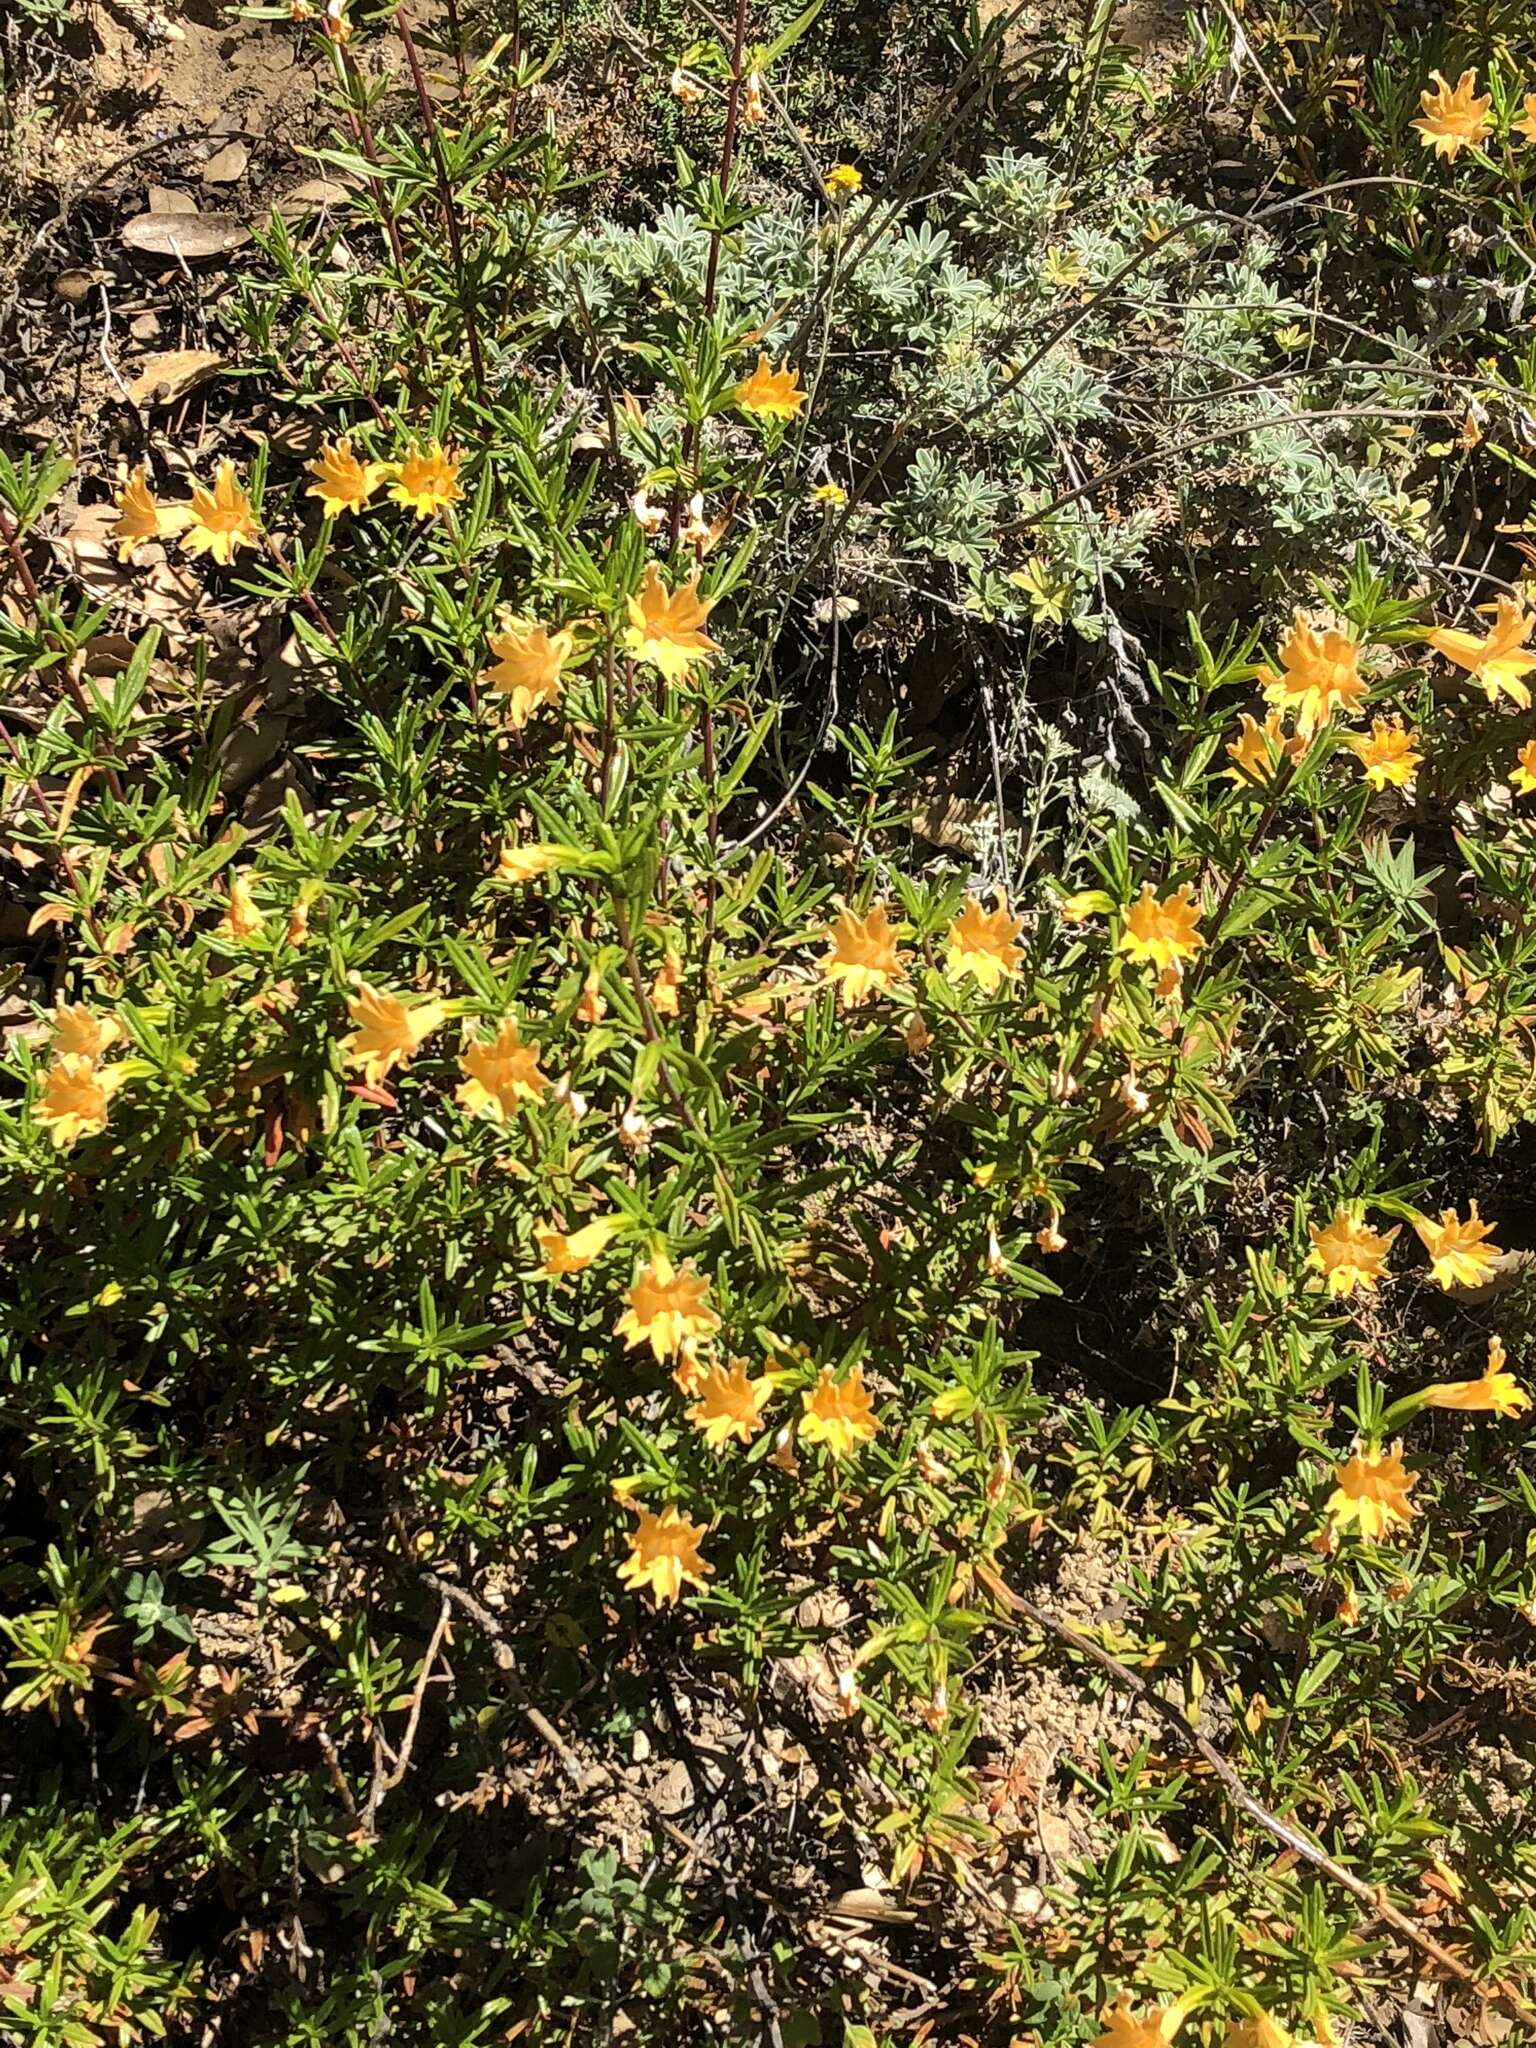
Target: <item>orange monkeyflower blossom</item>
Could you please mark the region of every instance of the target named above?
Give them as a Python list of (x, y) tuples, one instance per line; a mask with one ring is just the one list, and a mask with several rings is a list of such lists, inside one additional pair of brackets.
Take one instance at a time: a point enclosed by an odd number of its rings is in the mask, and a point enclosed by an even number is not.
[(622, 1226), (617, 1219), (602, 1217), (593, 1219), (573, 1232), (565, 1233), (550, 1225), (536, 1226), (534, 1236), (544, 1258), (535, 1271), (537, 1277), (555, 1279), (584, 1270), (599, 1256)]
[(60, 1004), (56, 1006), (50, 1025), (51, 1046), (55, 1055), (98, 1061), (115, 1044), (124, 1038), (123, 1028), (116, 1018), (99, 1016), (83, 1004)]
[(1228, 2026), (1221, 2048), (1292, 2048), (1292, 2036), (1268, 2014), (1258, 2013)]
[(1190, 1994), (1171, 2005), (1154, 2009), (1139, 2021), (1133, 2014), (1128, 1994), (1122, 1991), (1113, 2006), (1102, 2016), (1106, 2031), (1093, 2042), (1093, 2048), (1163, 2048), (1173, 2038), (1194, 2000)]
[(706, 1531), (704, 1525), (697, 1525), (683, 1517), (675, 1506), (668, 1506), (659, 1516), (635, 1502), (638, 1523), (627, 1538), (630, 1554), (618, 1571), (621, 1582), (633, 1590), (647, 1589), (658, 1607), (678, 1601), (684, 1581), (704, 1591), (705, 1577), (713, 1570), (700, 1556), (699, 1544)]
[(1237, 784), (1247, 781), (1262, 785), (1270, 782), (1284, 762), (1297, 760), (1306, 752), (1306, 741), (1299, 736), (1286, 737), (1280, 712), (1271, 712), (1262, 726), (1249, 714), (1242, 714), (1239, 737), (1227, 746), (1225, 752), (1234, 765), (1222, 773)]
[(401, 463), (389, 467), (393, 480), (390, 496), (394, 502), (413, 511), (418, 517), (427, 518), (459, 501), (464, 493), (458, 474), (462, 458), (457, 450), (446, 449), (435, 439), (424, 452), (414, 447)]
[(214, 561), (228, 567), (240, 547), (255, 544), (260, 532), (247, 494), (237, 482), (233, 463), (226, 459), (219, 464), (212, 491), (194, 483), (182, 546), (192, 556), (210, 555)]
[(1466, 1412), (1489, 1412), (1507, 1420), (1532, 1406), (1531, 1396), (1507, 1369), (1507, 1357), (1501, 1339), (1495, 1335), (1488, 1339), (1486, 1368), (1478, 1379), (1431, 1384), (1420, 1397), (1425, 1407)]
[(1432, 1277), (1442, 1289), (1479, 1286), (1489, 1278), (1502, 1251), (1491, 1239), (1495, 1225), (1480, 1218), (1476, 1201), (1470, 1202), (1468, 1220), (1460, 1221), (1454, 1208), (1442, 1211), (1438, 1224), (1417, 1215), (1413, 1220), (1414, 1230), (1430, 1256)]
[(184, 530), (193, 515), (187, 506), (161, 506), (149, 482), (147, 466), (141, 463), (133, 470), (114, 500), (118, 515), (111, 535), (118, 548), (119, 563), (127, 562), (137, 546), (144, 542), (175, 534)]
[(238, 941), (242, 941), (257, 934), (263, 929), (265, 920), (256, 903), (248, 883), (240, 873), (231, 873), (228, 887), (228, 906), (224, 915), (215, 928), (217, 935)]
[(1137, 902), (1126, 911), (1116, 950), (1135, 962), (1150, 961), (1165, 972), (1182, 973), (1182, 961), (1193, 958), (1206, 942), (1197, 929), (1199, 911), (1188, 883), (1159, 900), (1150, 884), (1144, 884)]
[(679, 64), (675, 66), (669, 80), (669, 90), (681, 103), (685, 109), (691, 108), (705, 96), (706, 88), (702, 80)]
[(1536, 668), (1536, 653), (1527, 644), (1536, 622), (1536, 613), (1528, 612), (1520, 601), (1506, 594), (1497, 599), (1491, 628), (1485, 637), (1455, 627), (1436, 628), (1425, 636), (1428, 644), (1481, 683), (1491, 704), (1503, 693), (1522, 710), (1531, 708), (1531, 691), (1523, 678)]
[(687, 1411), (688, 1418), (712, 1450), (720, 1450), (732, 1438), (746, 1444), (764, 1428), (761, 1411), (774, 1392), (773, 1382), (767, 1377), (749, 1380), (745, 1359), (733, 1359), (728, 1369), (718, 1363), (704, 1373), (698, 1384), (698, 1400)]
[(760, 72), (754, 69), (749, 74), (745, 82), (742, 104), (741, 117), (745, 125), (752, 126), (760, 125), (766, 118), (766, 108), (764, 94), (764, 81)]
[(1268, 703), (1280, 713), (1294, 713), (1297, 734), (1306, 741), (1331, 720), (1336, 710), (1353, 710), (1367, 689), (1358, 669), (1359, 642), (1335, 629), (1316, 630), (1297, 612), (1290, 633), (1279, 649), (1281, 670), (1264, 665), (1256, 671)]
[(884, 904), (876, 903), (863, 917), (845, 907), (825, 934), (829, 949), (822, 962), (822, 979), (840, 986), (840, 998), (844, 1010), (859, 1007), (875, 993), (887, 991), (906, 974)]
[(1063, 923), (1074, 926), (1084, 923), (1093, 916), (1107, 913), (1113, 907), (1110, 897), (1102, 890), (1091, 889), (1074, 893), (1057, 903), (1057, 912)]
[(573, 1015), (577, 1021), (595, 1024), (607, 1013), (608, 1006), (602, 992), (602, 976), (599, 968), (595, 962), (590, 968), (583, 982), (582, 992)]
[(501, 845), (494, 879), (513, 884), (521, 884), (560, 866), (566, 858), (566, 849), (556, 844), (532, 842), (520, 845), (510, 840)]
[(1397, 719), (1376, 718), (1373, 722), (1370, 736), (1349, 737), (1345, 743), (1360, 762), (1368, 782), (1379, 791), (1390, 785), (1402, 787), (1411, 781), (1423, 758), (1416, 750), (1417, 733)]
[(1005, 900), (987, 912), (976, 898), (968, 896), (962, 911), (951, 926), (945, 941), (950, 976), (970, 975), (984, 992), (994, 992), (1004, 979), (1014, 978), (1025, 953), (1015, 942), (1022, 929), (1024, 919), (1011, 916)]
[(344, 512), (361, 512), (381, 482), (390, 474), (390, 464), (363, 460), (354, 454), (350, 437), (344, 436), (335, 442), (323, 441), (318, 459), (306, 465), (307, 472), (317, 480), (306, 491), (306, 496), (319, 499), (324, 517), (335, 518)]
[(856, 167), (840, 162), (828, 172), (824, 182), (829, 193), (834, 197), (856, 194), (863, 188), (863, 175)]
[(1341, 1206), (1325, 1226), (1308, 1228), (1313, 1244), (1306, 1263), (1322, 1272), (1329, 1295), (1345, 1296), (1360, 1288), (1373, 1292), (1385, 1271), (1385, 1263), (1400, 1226), (1383, 1234), (1372, 1229), (1358, 1213)]
[(539, 1045), (522, 1043), (516, 1018), (507, 1018), (490, 1041), (475, 1041), (464, 1052), (461, 1064), (466, 1077), (455, 1091), (455, 1100), (468, 1114), (481, 1115), (498, 1124), (506, 1123), (522, 1101), (537, 1101), (551, 1086), (539, 1065)]
[(538, 707), (558, 702), (563, 685), (563, 673), (573, 653), (574, 637), (567, 628), (552, 632), (540, 624), (517, 624), (489, 638), (489, 650), (496, 664), (482, 673), (481, 681), (508, 700), (508, 718), (512, 728), (520, 730)]
[(1355, 1524), (1366, 1541), (1376, 1541), (1398, 1525), (1406, 1526), (1416, 1511), (1409, 1497), (1418, 1475), (1404, 1468), (1401, 1441), (1397, 1441), (1387, 1450), (1357, 1449), (1348, 1461), (1335, 1470), (1336, 1487), (1323, 1508), (1335, 1532)]
[(361, 1067), (366, 1084), (377, 1087), (395, 1066), (408, 1066), (426, 1038), (440, 1028), (446, 1015), (444, 1004), (433, 999), (408, 1004), (403, 998), (361, 982), (355, 995), (348, 998), (348, 1012), (356, 1030), (342, 1042), (342, 1051), (347, 1064)]
[(815, 1387), (802, 1394), (803, 1411), (799, 1433), (804, 1442), (824, 1442), (835, 1458), (846, 1458), (876, 1435), (879, 1428), (871, 1397), (863, 1378), (862, 1366), (855, 1363), (844, 1380), (838, 1383), (829, 1367), (822, 1369)]
[(720, 650), (705, 630), (713, 602), (699, 598), (697, 575), (675, 592), (668, 592), (656, 564), (647, 563), (639, 595), (629, 600), (629, 621), (624, 644), (635, 660), (653, 665), (669, 683), (684, 683), (694, 667)]
[(1511, 779), (1519, 793), (1529, 795), (1536, 791), (1536, 737), (1522, 745), (1518, 751)]
[(707, 1303), (710, 1281), (687, 1264), (675, 1271), (666, 1250), (658, 1248), (636, 1277), (627, 1295), (629, 1305), (615, 1325), (615, 1334), (624, 1337), (627, 1349), (648, 1342), (658, 1363), (691, 1351), (720, 1328), (720, 1317)]
[(1530, 141), (1536, 142), (1536, 91), (1523, 95), (1524, 117), (1513, 122), (1513, 131)]
[(1438, 69), (1430, 72), (1434, 87), (1421, 90), (1420, 99), (1423, 117), (1409, 124), (1420, 134), (1421, 146), (1432, 149), (1438, 158), (1454, 160), (1465, 147), (1475, 147), (1489, 131), (1491, 96), (1475, 97), (1476, 70), (1465, 70), (1453, 89)]
[(49, 1129), (56, 1149), (72, 1147), (80, 1138), (99, 1134), (106, 1126), (111, 1097), (128, 1076), (121, 1067), (98, 1067), (91, 1059), (75, 1054), (63, 1054), (44, 1070), (42, 1092), (33, 1109), (34, 1121)]
[(733, 396), (735, 404), (741, 409), (753, 414), (787, 421), (795, 417), (806, 405), (806, 394), (800, 386), (798, 372), (786, 362), (777, 369), (773, 368), (766, 353), (760, 351), (757, 363), (750, 375), (736, 386)]
[(676, 954), (669, 951), (652, 982), (649, 997), (653, 1010), (660, 1016), (675, 1017), (679, 1014), (679, 996), (681, 977), (681, 963)]

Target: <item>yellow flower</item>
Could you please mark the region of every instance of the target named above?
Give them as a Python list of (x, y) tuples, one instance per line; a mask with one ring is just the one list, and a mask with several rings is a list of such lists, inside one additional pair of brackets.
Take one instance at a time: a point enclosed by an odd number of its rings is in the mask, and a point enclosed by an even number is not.
[(617, 1220), (604, 1217), (594, 1219), (569, 1235), (548, 1224), (535, 1227), (534, 1235), (543, 1256), (542, 1263), (535, 1269), (536, 1277), (557, 1278), (582, 1271), (599, 1256), (621, 1227)]
[(1526, 796), (1536, 791), (1536, 738), (1524, 744), (1517, 752), (1516, 765), (1512, 772), (1511, 779), (1518, 791)]
[(1522, 679), (1536, 667), (1536, 654), (1526, 644), (1536, 623), (1536, 613), (1528, 613), (1518, 599), (1501, 594), (1494, 607), (1494, 623), (1486, 636), (1451, 628), (1436, 628), (1425, 636), (1429, 645), (1481, 682), (1490, 703), (1502, 693), (1523, 710), (1531, 706), (1531, 691)]
[(823, 979), (841, 985), (841, 1003), (846, 1010), (862, 1005), (874, 992), (888, 990), (905, 973), (884, 904), (875, 904), (863, 918), (845, 907), (826, 934), (829, 950), (822, 963)]
[(1335, 1469), (1336, 1486), (1323, 1510), (1336, 1531), (1354, 1523), (1367, 1541), (1376, 1541), (1398, 1524), (1406, 1526), (1416, 1511), (1409, 1497), (1418, 1475), (1405, 1470), (1400, 1440), (1385, 1451), (1357, 1450), (1347, 1463)]
[(318, 458), (305, 467), (316, 480), (306, 493), (308, 497), (320, 499), (324, 516), (332, 519), (347, 511), (361, 511), (380, 483), (391, 472), (388, 464), (361, 460), (354, 454), (350, 437), (343, 436), (338, 442), (323, 441)]
[(1306, 742), (1300, 736), (1286, 737), (1279, 712), (1270, 712), (1262, 726), (1250, 715), (1242, 713), (1239, 737), (1225, 748), (1226, 754), (1234, 765), (1223, 771), (1224, 776), (1239, 784), (1247, 781), (1263, 785), (1272, 780), (1283, 762), (1297, 760), (1306, 751)]
[(815, 486), (809, 494), (812, 502), (824, 503), (836, 507), (845, 505), (847, 501), (847, 494), (844, 488), (835, 482), (828, 481)]
[(629, 600), (629, 626), (625, 635), (626, 647), (636, 660), (654, 665), (669, 683), (684, 682), (694, 666), (719, 650), (704, 630), (714, 601), (699, 599), (697, 574), (677, 592), (668, 592), (654, 563), (647, 564), (639, 596)]
[(793, 419), (806, 404), (806, 394), (800, 387), (797, 371), (791, 369), (787, 361), (778, 369), (773, 368), (766, 353), (760, 351), (757, 363), (752, 373), (734, 388), (734, 403), (749, 413), (785, 420)]
[(864, 184), (862, 174), (856, 167), (840, 162), (827, 175), (825, 181), (828, 192), (835, 197), (859, 192)]
[(1524, 94), (1524, 118), (1515, 121), (1512, 125), (1514, 131), (1529, 141), (1536, 142), (1536, 92)]
[(142, 462), (131, 474), (114, 501), (118, 515), (111, 537), (117, 542), (119, 561), (126, 562), (140, 543), (183, 531), (192, 515), (186, 506), (161, 507), (149, 483), (147, 468)]
[(495, 875), (495, 879), (512, 884), (521, 884), (561, 865), (566, 857), (566, 849), (556, 844), (532, 842), (521, 845), (509, 840), (500, 849)]
[(675, 1506), (669, 1506), (659, 1516), (635, 1503), (638, 1523), (627, 1539), (631, 1553), (619, 1570), (619, 1580), (631, 1589), (647, 1588), (658, 1606), (676, 1602), (685, 1581), (704, 1591), (705, 1576), (713, 1569), (701, 1558), (698, 1545), (706, 1530), (683, 1517)]
[(1420, 134), (1421, 146), (1432, 149), (1438, 158), (1454, 160), (1463, 148), (1477, 145), (1488, 132), (1491, 97), (1475, 98), (1476, 72), (1471, 69), (1464, 71), (1453, 89), (1438, 69), (1429, 73), (1435, 89), (1424, 88), (1420, 96), (1423, 117), (1410, 124)]
[(343, 1042), (342, 1051), (348, 1064), (362, 1067), (365, 1083), (376, 1088), (396, 1065), (407, 1066), (427, 1037), (440, 1028), (445, 1016), (444, 1006), (434, 999), (409, 1005), (401, 998), (360, 982), (356, 995), (348, 998), (348, 1012), (356, 1030)]
[(877, 1434), (878, 1424), (860, 1365), (854, 1364), (845, 1380), (837, 1383), (830, 1368), (822, 1368), (816, 1387), (802, 1394), (803, 1411), (799, 1434), (804, 1442), (824, 1442), (836, 1459), (847, 1457)]
[(508, 698), (509, 724), (520, 730), (536, 708), (557, 702), (563, 686), (563, 671), (570, 661), (575, 641), (568, 628), (551, 633), (545, 626), (521, 625), (490, 637), (489, 648), (496, 665), (483, 673), (481, 678), (493, 691)]
[(232, 873), (229, 882), (228, 908), (215, 929), (218, 935), (240, 941), (255, 935), (263, 929), (264, 919), (256, 904), (248, 884), (242, 874)]
[(948, 972), (955, 976), (969, 973), (983, 991), (993, 992), (1005, 978), (1014, 977), (1025, 952), (1014, 943), (1022, 929), (1024, 920), (1010, 915), (1005, 901), (992, 911), (984, 911), (977, 899), (968, 896), (964, 908), (951, 926), (945, 942), (948, 958)]
[(521, 1043), (517, 1021), (509, 1018), (501, 1024), (493, 1040), (473, 1042), (465, 1051), (461, 1064), (466, 1078), (455, 1091), (455, 1100), (467, 1113), (482, 1115), (498, 1125), (506, 1122), (521, 1101), (537, 1101), (551, 1085), (539, 1066), (539, 1046)]
[(1493, 1336), (1488, 1339), (1487, 1365), (1479, 1379), (1432, 1384), (1423, 1394), (1423, 1405), (1434, 1408), (1470, 1412), (1491, 1412), (1502, 1418), (1512, 1418), (1532, 1405), (1531, 1396), (1506, 1368), (1506, 1354), (1500, 1338)]
[(1359, 644), (1345, 633), (1330, 629), (1319, 632), (1297, 613), (1290, 632), (1280, 648), (1281, 671), (1263, 665), (1256, 672), (1270, 706), (1283, 713), (1294, 712), (1297, 734), (1307, 740), (1340, 709), (1353, 710), (1367, 688), (1358, 670)]
[(1398, 1232), (1398, 1226), (1384, 1234), (1376, 1232), (1356, 1213), (1341, 1206), (1325, 1227), (1308, 1227), (1313, 1247), (1305, 1262), (1323, 1273), (1328, 1294), (1346, 1296), (1359, 1287), (1372, 1292), (1385, 1270), (1385, 1261)]
[(649, 994), (652, 1007), (657, 1015), (675, 1017), (679, 1014), (679, 994), (681, 975), (681, 963), (676, 954), (669, 951), (653, 980)]
[(219, 563), (228, 566), (241, 546), (254, 545), (260, 533), (247, 495), (236, 480), (233, 463), (227, 460), (220, 462), (212, 492), (194, 483), (182, 546), (193, 557), (206, 553)]
[(1182, 2000), (1170, 2006), (1155, 2009), (1140, 2021), (1133, 2016), (1127, 1994), (1122, 1992), (1114, 2005), (1103, 2016), (1106, 2031), (1097, 2038), (1092, 2048), (1161, 2048), (1173, 2038), (1185, 2015), (1187, 2001)]
[(1368, 782), (1380, 791), (1389, 785), (1404, 786), (1411, 780), (1423, 758), (1415, 749), (1418, 734), (1395, 719), (1376, 718), (1369, 737), (1349, 737), (1345, 743), (1360, 761)]
[(64, 1054), (44, 1070), (42, 1093), (33, 1110), (35, 1122), (51, 1129), (53, 1143), (58, 1150), (71, 1147), (82, 1137), (97, 1135), (105, 1128), (111, 1096), (127, 1077), (121, 1067), (98, 1067), (92, 1060), (75, 1054)]
[(732, 1437), (746, 1444), (763, 1428), (761, 1410), (774, 1392), (772, 1381), (766, 1376), (755, 1381), (748, 1379), (746, 1360), (733, 1359), (729, 1369), (716, 1364), (705, 1373), (699, 1385), (699, 1398), (687, 1412), (689, 1420), (701, 1434), (710, 1448), (718, 1451)]
[(1499, 1247), (1489, 1241), (1496, 1226), (1479, 1218), (1477, 1201), (1471, 1201), (1467, 1221), (1461, 1222), (1453, 1208), (1442, 1211), (1438, 1225), (1421, 1216), (1413, 1219), (1415, 1231), (1430, 1256), (1432, 1277), (1442, 1289), (1479, 1286), (1487, 1280), (1501, 1254)]
[(701, 80), (678, 63), (670, 74), (669, 89), (680, 101), (685, 109), (690, 108), (703, 98), (706, 88)]
[(52, 1050), (57, 1055), (96, 1061), (125, 1036), (121, 1024), (113, 1017), (99, 1017), (83, 1004), (61, 1004), (56, 1007), (50, 1028)]
[(1193, 958), (1206, 942), (1197, 929), (1199, 912), (1188, 884), (1159, 900), (1150, 885), (1143, 885), (1139, 899), (1125, 914), (1116, 949), (1133, 961), (1150, 960), (1161, 970), (1180, 975), (1182, 961)]
[(706, 1304), (710, 1282), (687, 1265), (675, 1272), (666, 1251), (658, 1249), (638, 1274), (628, 1293), (629, 1306), (616, 1323), (615, 1334), (625, 1338), (627, 1349), (648, 1341), (657, 1362), (664, 1362), (712, 1335), (720, 1326), (720, 1316)]
[(390, 466), (394, 481), (390, 495), (395, 503), (410, 509), (419, 517), (427, 517), (459, 501), (464, 493), (458, 477), (461, 458), (457, 450), (446, 450), (435, 439), (424, 453), (414, 447), (402, 463)]
[(1229, 2025), (1221, 2048), (1292, 2048), (1292, 2036), (1267, 2014), (1260, 2013)]

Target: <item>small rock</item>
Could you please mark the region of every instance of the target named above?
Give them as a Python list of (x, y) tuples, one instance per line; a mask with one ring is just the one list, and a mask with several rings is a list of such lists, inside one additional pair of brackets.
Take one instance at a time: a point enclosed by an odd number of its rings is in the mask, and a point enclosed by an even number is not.
[(631, 1744), (631, 1754), (634, 1761), (638, 1763), (648, 1760), (652, 1754), (651, 1740), (645, 1730), (638, 1728), (633, 1733)]
[(685, 1764), (676, 1760), (666, 1768), (650, 1794), (650, 1802), (658, 1813), (669, 1817), (687, 1810), (694, 1802), (693, 1787)]

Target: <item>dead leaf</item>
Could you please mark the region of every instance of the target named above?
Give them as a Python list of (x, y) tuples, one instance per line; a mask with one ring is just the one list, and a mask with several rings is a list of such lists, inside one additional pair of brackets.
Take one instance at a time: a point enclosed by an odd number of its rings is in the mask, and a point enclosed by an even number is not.
[(225, 359), (215, 352), (198, 348), (154, 353), (146, 358), (139, 372), (127, 387), (132, 402), (143, 410), (171, 405), (208, 380), (222, 367)]
[(41, 929), (71, 921), (76, 913), (74, 906), (57, 903), (48, 903), (39, 907), (31, 916), (27, 925), (27, 936), (33, 936)]
[(125, 247), (139, 254), (192, 262), (214, 260), (232, 253), (250, 240), (249, 230), (234, 216), (220, 214), (168, 215), (145, 213), (124, 224), (120, 238)]
[(155, 621), (173, 625), (201, 602), (203, 587), (191, 573), (167, 561), (162, 550), (152, 547), (141, 550), (138, 565), (120, 563), (111, 535), (118, 515), (111, 503), (84, 507), (67, 533), (54, 544), (93, 601), (119, 605)]
[(342, 206), (350, 196), (349, 187), (333, 179), (317, 178), (296, 186), (278, 200), (276, 209), (285, 220), (292, 221), (317, 211)]
[(53, 289), (56, 296), (70, 305), (80, 305), (89, 294), (103, 279), (103, 272), (89, 269), (71, 269), (60, 273), (54, 280)]
[(156, 214), (175, 215), (195, 215), (200, 211), (195, 196), (173, 188), (152, 184), (147, 189), (147, 199), (149, 211)]
[(244, 175), (249, 163), (249, 150), (244, 141), (237, 139), (229, 142), (204, 163), (201, 175), (206, 183), (234, 183)]

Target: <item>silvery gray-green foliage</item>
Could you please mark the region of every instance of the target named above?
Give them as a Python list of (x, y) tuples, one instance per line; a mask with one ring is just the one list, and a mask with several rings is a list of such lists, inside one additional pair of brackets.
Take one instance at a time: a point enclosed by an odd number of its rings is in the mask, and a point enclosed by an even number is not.
[[(1401, 405), (1405, 363), (1336, 365), (1329, 349), (1296, 346), (1309, 314), (1282, 286), (1283, 249), (1273, 234), (1169, 204), (1134, 160), (1114, 182), (1081, 194), (1046, 160), (1010, 147), (953, 190), (900, 206), (866, 250), (860, 247), (883, 201), (876, 192), (847, 207), (777, 205), (754, 212), (720, 267), (717, 303), (772, 356), (800, 341), (799, 369), (814, 386), (806, 446), (817, 470), (853, 486), (880, 451), (882, 470), (849, 522), (859, 552), (849, 571), (879, 583), (883, 608), (941, 599), (1001, 624), (1101, 638), (1116, 588), (1188, 519), (1233, 539), (1233, 573), (1260, 588), (1309, 567), (1366, 513), (1385, 533), (1414, 541), (1414, 513), (1391, 467), (1392, 448), (1370, 408)], [(551, 266), (551, 283), (569, 318), (614, 343), (656, 331), (656, 310), (695, 303), (703, 291), (709, 236), (689, 204), (672, 203), (644, 227), (605, 222), (570, 232)], [(1129, 468), (1123, 487), (1055, 502), (1120, 466)], [(719, 418), (706, 427), (706, 450), (734, 430)]]

